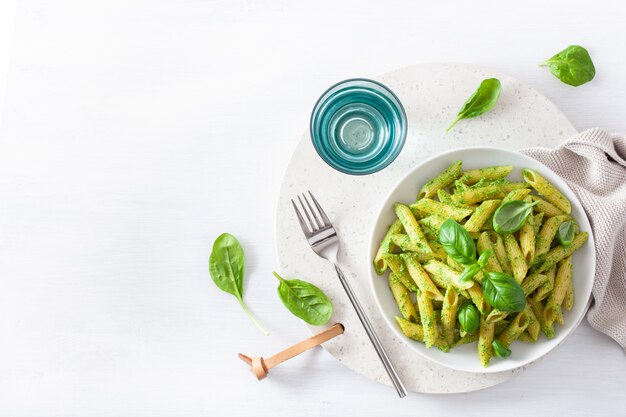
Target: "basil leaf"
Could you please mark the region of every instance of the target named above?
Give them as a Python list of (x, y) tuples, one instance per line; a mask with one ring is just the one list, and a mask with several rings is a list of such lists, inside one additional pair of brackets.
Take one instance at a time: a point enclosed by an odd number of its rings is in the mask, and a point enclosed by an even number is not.
[(278, 289), (278, 294), (283, 304), (292, 314), (310, 324), (315, 325), (322, 325), (327, 323), (331, 318), (333, 311), (333, 305), (329, 298), (316, 286), (308, 282), (296, 279), (287, 280), (283, 278), (275, 272), (273, 272), (274, 276), (280, 281)]
[(485, 267), (489, 259), (492, 255), (493, 254), (493, 250), (491, 248), (486, 251), (482, 253), (479, 257), (477, 262), (480, 267)]
[(495, 78), (490, 78), (482, 81), (478, 88), (467, 100), (460, 109), (456, 118), (446, 130), (449, 131), (459, 120), (476, 117), (485, 113), (494, 107), (499, 97), (501, 89), (501, 84), (499, 80)]
[(248, 315), (259, 329), (266, 335), (268, 334), (262, 327), (248, 309), (243, 300), (244, 259), (244, 252), (238, 240), (232, 234), (224, 233), (215, 240), (209, 260), (209, 268), (210, 274), (214, 282), (221, 290), (230, 294), (234, 295), (247, 315)]
[(495, 355), (501, 358), (506, 358), (510, 356), (512, 352), (511, 351), (511, 350), (504, 346), (500, 341), (496, 339), (492, 343), (492, 345)]
[(472, 264), (472, 265), (467, 266), (463, 271), (459, 277), (459, 281), (464, 282), (472, 278), (479, 273), (481, 269), (480, 265), (476, 264)]
[(558, 53), (539, 66), (549, 66), (552, 74), (566, 84), (574, 86), (579, 86), (592, 80), (595, 75), (595, 67), (587, 50), (580, 46), (576, 45), (572, 45)]
[(457, 262), (463, 265), (470, 265), (476, 262), (476, 249), (473, 240), (467, 231), (453, 219), (449, 218), (441, 224), (439, 235), (439, 241), (444, 248), (445, 251)]
[(469, 334), (473, 333), (478, 329), (480, 321), (480, 315), (477, 309), (472, 303), (466, 302), (460, 306), (458, 312), (457, 317), (460, 324), (464, 331)]
[(559, 240), (562, 246), (566, 247), (570, 246), (574, 238), (575, 232), (575, 226), (573, 221), (569, 220), (564, 222), (559, 226), (558, 233)]
[(481, 284), (482, 289), (485, 300), (493, 307), (506, 312), (518, 312), (524, 309), (526, 302), (525, 295), (520, 285), (516, 282), (514, 278), (502, 272), (487, 272), (487, 273)]
[(520, 200), (513, 200), (501, 204), (496, 210), (493, 216), (493, 228), (498, 233), (512, 233), (519, 230), (532, 212), (532, 207), (540, 202), (537, 201), (530, 203)]

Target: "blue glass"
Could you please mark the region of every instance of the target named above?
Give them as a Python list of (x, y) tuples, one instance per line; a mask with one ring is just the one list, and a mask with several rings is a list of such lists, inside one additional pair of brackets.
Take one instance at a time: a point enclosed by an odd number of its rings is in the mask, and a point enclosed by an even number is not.
[(407, 123), (405, 111), (400, 101), (392, 91), (378, 82), (366, 79), (350, 79), (334, 85), (323, 94), (315, 105), (311, 118), (310, 130), (314, 147), (322, 159), (333, 168), (344, 173), (355, 175), (362, 175), (374, 173), (386, 167), (398, 156), (405, 142), (407, 133)]

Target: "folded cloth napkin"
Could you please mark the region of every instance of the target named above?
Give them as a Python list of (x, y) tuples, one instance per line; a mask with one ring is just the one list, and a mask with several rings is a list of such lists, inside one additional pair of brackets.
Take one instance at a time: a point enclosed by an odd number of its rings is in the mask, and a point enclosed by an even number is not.
[(603, 129), (589, 129), (571, 138), (555, 149), (548, 149), (539, 147), (526, 149), (521, 152), (539, 161), (549, 167), (558, 174), (567, 182), (582, 204), (590, 221), (596, 247), (596, 273), (592, 291), (593, 301), (588, 313), (587, 318), (592, 327), (610, 336), (626, 350), (626, 135), (610, 134)]

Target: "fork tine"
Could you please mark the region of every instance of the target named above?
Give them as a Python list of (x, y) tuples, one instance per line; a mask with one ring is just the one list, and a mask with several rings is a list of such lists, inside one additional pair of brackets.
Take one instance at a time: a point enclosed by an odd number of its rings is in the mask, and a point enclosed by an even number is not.
[(318, 229), (317, 223), (311, 218), (300, 196), (298, 196), (298, 199), (302, 208), (308, 220), (311, 227), (313, 233), (317, 231)]
[(313, 195), (310, 190), (308, 192), (315, 205), (318, 210), (323, 221), (325, 226), (329, 226), (333, 224), (331, 222), (330, 220), (318, 202)]
[(306, 237), (307, 237), (311, 234), (311, 230), (302, 216), (296, 204), (293, 199), (291, 201), (301, 227)]
[(303, 194), (304, 201), (305, 201), (313, 217), (319, 228), (325, 227), (325, 223), (320, 220), (317, 214), (317, 211), (313, 209), (306, 196), (306, 194)]

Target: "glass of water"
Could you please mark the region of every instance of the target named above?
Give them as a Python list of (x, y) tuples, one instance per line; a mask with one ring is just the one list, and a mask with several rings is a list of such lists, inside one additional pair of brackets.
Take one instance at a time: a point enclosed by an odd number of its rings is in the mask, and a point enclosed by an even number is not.
[(375, 81), (366, 79), (349, 79), (332, 86), (320, 98), (312, 111), (310, 130), (314, 147), (320, 156), (328, 165), (341, 172), (354, 175), (362, 175), (374, 173), (386, 167), (398, 156), (405, 142), (407, 133), (407, 119), (403, 106), (395, 94), (385, 86)]

